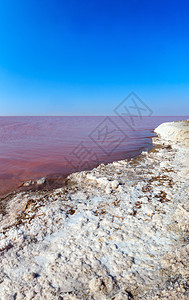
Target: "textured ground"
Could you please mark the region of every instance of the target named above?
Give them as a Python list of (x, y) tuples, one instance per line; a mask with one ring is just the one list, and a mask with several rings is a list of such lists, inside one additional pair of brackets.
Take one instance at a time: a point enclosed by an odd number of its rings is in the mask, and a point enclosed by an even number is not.
[(88, 299), (102, 300), (153, 299), (189, 299), (188, 284), (188, 270), (187, 266), (189, 250), (188, 240), (189, 210), (189, 150), (187, 140), (189, 136), (189, 122), (176, 122), (160, 126), (156, 131), (163, 138), (154, 140), (158, 146), (148, 153), (144, 153), (139, 157), (130, 161), (120, 161), (104, 166), (103, 164), (89, 172), (81, 172), (70, 175), (67, 179), (66, 186), (50, 193), (41, 192), (35, 193), (24, 192), (13, 196), (4, 206), (0, 219), (0, 299), (4, 300), (15, 299), (57, 299), (61, 300)]

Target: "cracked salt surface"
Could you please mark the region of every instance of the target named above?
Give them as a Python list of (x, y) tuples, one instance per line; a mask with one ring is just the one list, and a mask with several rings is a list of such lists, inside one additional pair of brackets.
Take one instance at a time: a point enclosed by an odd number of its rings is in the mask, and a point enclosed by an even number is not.
[[(4, 300), (15, 299), (57, 299), (61, 300), (76, 299), (114, 300), (137, 299), (188, 299), (188, 258), (189, 248), (188, 244), (189, 214), (188, 194), (189, 190), (189, 149), (183, 137), (178, 141), (178, 131), (183, 129), (183, 123), (175, 122), (162, 125), (156, 129), (159, 137), (154, 140), (159, 145), (148, 153), (144, 152), (137, 158), (130, 161), (121, 161), (106, 165), (102, 164), (91, 171), (72, 174), (67, 178), (67, 185), (52, 192), (24, 192), (13, 196), (7, 204), (6, 212), (1, 215), (0, 251), (1, 255), (0, 268), (0, 299)], [(187, 137), (188, 121), (186, 123), (184, 136)], [(164, 131), (171, 136), (166, 138)]]

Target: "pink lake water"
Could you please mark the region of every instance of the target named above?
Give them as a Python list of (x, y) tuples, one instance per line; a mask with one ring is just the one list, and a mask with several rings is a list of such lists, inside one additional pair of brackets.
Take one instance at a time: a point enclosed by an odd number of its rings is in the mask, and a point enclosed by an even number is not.
[(111, 117), (105, 117), (100, 117), (0, 117), (0, 196), (15, 189), (24, 181), (32, 179), (37, 179), (44, 176), (48, 178), (65, 177), (72, 172), (91, 169), (101, 163), (106, 163), (118, 160), (132, 158), (144, 151), (152, 148), (152, 141), (151, 139), (154, 135), (153, 131), (155, 127), (164, 122), (179, 120), (185, 120), (189, 117), (127, 117), (121, 118), (117, 116)]

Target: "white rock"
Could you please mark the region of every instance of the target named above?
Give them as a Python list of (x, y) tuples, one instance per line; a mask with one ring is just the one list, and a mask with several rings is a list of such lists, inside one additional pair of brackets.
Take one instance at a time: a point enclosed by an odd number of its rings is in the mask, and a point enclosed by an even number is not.
[(37, 184), (40, 185), (44, 184), (46, 181), (46, 177), (44, 177), (36, 181)]
[(112, 193), (112, 189), (109, 184), (107, 187), (106, 185), (105, 192), (107, 194), (111, 194)]
[(89, 173), (86, 175), (86, 176), (88, 180), (96, 181), (97, 179), (95, 176)]
[(116, 188), (120, 185), (119, 184), (118, 180), (115, 180), (111, 182), (111, 185), (113, 190), (118, 189)]
[(100, 177), (102, 178), (97, 178), (97, 182), (99, 185), (100, 186), (105, 186), (109, 184), (109, 180), (105, 177)]
[(29, 186), (35, 184), (35, 181), (30, 180), (25, 182), (24, 182), (23, 186)]

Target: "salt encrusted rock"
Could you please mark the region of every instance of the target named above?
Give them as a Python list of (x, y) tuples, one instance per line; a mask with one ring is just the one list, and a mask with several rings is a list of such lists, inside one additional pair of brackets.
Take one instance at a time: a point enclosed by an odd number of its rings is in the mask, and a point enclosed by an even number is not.
[(89, 173), (86, 175), (86, 178), (89, 180), (96, 181), (97, 179), (95, 176)]
[(115, 180), (111, 182), (111, 185), (113, 190), (117, 189), (119, 185), (119, 181), (117, 180)]
[(45, 183), (46, 181), (46, 177), (43, 177), (39, 179), (35, 181), (36, 180), (30, 180), (23, 183), (23, 186), (27, 186), (25, 187), (36, 184), (38, 185), (41, 185)]
[(46, 181), (46, 177), (43, 177), (35, 182), (39, 185), (40, 185), (44, 184)]
[(24, 182), (23, 186), (29, 186), (35, 184), (35, 181), (30, 180), (25, 182)]
[(112, 193), (112, 189), (110, 185), (110, 184), (106, 186), (105, 191), (106, 194), (111, 194)]
[(123, 191), (124, 191), (122, 186), (120, 184), (117, 189), (117, 190), (119, 193), (123, 193)]
[(102, 178), (97, 178), (97, 182), (99, 186), (107, 186), (109, 184), (109, 180), (105, 177), (100, 177)]

